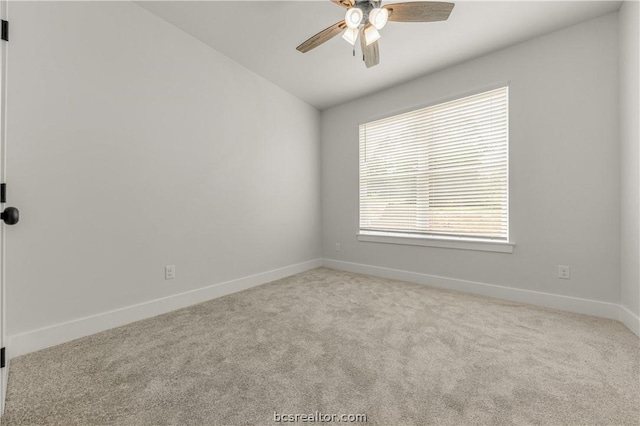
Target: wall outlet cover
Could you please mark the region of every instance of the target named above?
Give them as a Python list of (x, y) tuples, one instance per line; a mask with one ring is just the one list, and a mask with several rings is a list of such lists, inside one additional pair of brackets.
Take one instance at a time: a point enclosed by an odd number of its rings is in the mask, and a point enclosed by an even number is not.
[(175, 265), (167, 265), (169, 266), (165, 266), (165, 280), (174, 279), (175, 277)]
[(558, 265), (558, 278), (563, 279), (570, 279), (571, 277), (571, 271), (570, 266), (564, 265)]

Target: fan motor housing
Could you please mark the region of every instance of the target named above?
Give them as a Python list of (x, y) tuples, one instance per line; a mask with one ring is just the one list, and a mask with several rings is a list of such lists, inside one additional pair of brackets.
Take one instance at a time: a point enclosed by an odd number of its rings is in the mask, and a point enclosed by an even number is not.
[(363, 18), (362, 22), (367, 24), (370, 11), (375, 8), (380, 6), (381, 2), (377, 1), (369, 0), (356, 0), (354, 7), (361, 9), (363, 13)]

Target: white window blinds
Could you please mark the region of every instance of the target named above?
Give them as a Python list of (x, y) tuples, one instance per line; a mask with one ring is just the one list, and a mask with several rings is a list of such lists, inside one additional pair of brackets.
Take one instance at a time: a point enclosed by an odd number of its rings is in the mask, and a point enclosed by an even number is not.
[(459, 237), (508, 240), (508, 87), (498, 89), (360, 125), (360, 231), (364, 232), (449, 237)]

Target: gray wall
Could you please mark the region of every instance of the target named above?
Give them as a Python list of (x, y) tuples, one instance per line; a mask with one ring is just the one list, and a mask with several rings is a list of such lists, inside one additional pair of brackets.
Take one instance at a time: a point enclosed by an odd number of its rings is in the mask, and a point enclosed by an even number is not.
[[(618, 39), (617, 12), (567, 29), (538, 38), (361, 99), (322, 111), (322, 187), (323, 257), (434, 275), (610, 302), (619, 303), (620, 291), (619, 242), (620, 212), (618, 128)], [(383, 115), (473, 91), (501, 82), (508, 82), (510, 89), (510, 180), (511, 238), (516, 244), (514, 254), (358, 242), (358, 124)], [(559, 264), (572, 266), (572, 280), (558, 280), (556, 271)], [(335, 251), (336, 242), (341, 242), (341, 251)]]
[(639, 30), (639, 2), (623, 2), (620, 12), (620, 97), (621, 197), (621, 304), (637, 316), (640, 315), (640, 252), (639, 248), (640, 234), (639, 222), (640, 218), (639, 200), (640, 196), (640, 180), (639, 119), (640, 115), (639, 104), (639, 94), (640, 90), (638, 78), (639, 70), (640, 35)]
[[(12, 335), (320, 257), (320, 224), (319, 115), (318, 111), (131, 2), (12, 2), (9, 68), (8, 176), (10, 204), (21, 208), (21, 224), (7, 229), (7, 335)], [(177, 279), (164, 281), (164, 265), (176, 264)]]

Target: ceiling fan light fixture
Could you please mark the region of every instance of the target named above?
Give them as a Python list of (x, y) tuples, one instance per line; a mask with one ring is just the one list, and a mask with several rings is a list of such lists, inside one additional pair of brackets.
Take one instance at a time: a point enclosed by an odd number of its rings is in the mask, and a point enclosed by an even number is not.
[[(455, 4), (448, 1), (428, 1), (424, 0), (410, 1), (403, 0), (399, 3), (394, 3), (381, 6), (382, 0), (331, 0), (331, 2), (343, 8), (344, 18), (307, 39), (295, 49), (302, 53), (306, 53), (340, 34), (349, 43), (355, 46), (356, 40), (360, 38), (360, 46), (362, 53), (362, 59), (368, 69), (380, 63), (379, 51), (380, 47), (378, 41), (381, 36), (379, 32), (389, 20), (396, 22), (430, 22), (447, 21)], [(355, 57), (355, 47), (352, 53)]]
[(367, 46), (376, 41), (380, 39), (380, 34), (377, 30), (373, 25), (372, 25), (365, 27), (364, 33), (365, 39), (365, 41)]
[(343, 32), (342, 38), (352, 45), (355, 45), (358, 35), (358, 29), (356, 28), (347, 28), (344, 33)]
[(373, 8), (369, 14), (369, 21), (376, 29), (381, 30), (386, 24), (388, 20), (388, 13), (387, 9), (379, 8)]
[(345, 15), (345, 21), (347, 26), (352, 29), (357, 29), (362, 21), (363, 17), (363, 11), (357, 7), (353, 7), (348, 9)]

